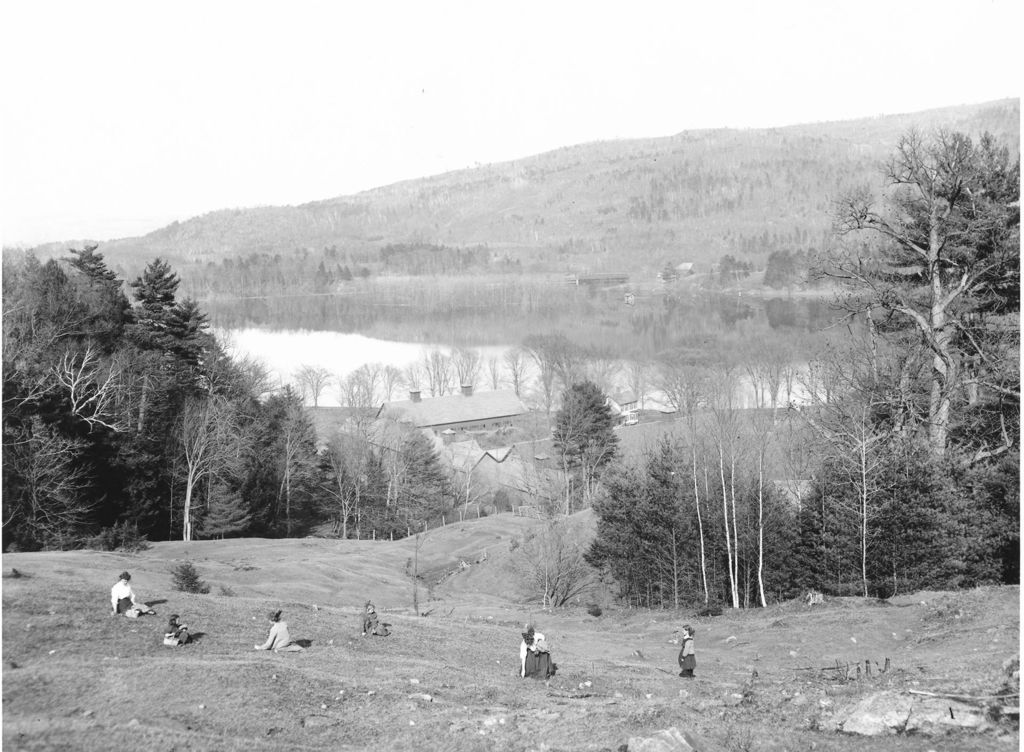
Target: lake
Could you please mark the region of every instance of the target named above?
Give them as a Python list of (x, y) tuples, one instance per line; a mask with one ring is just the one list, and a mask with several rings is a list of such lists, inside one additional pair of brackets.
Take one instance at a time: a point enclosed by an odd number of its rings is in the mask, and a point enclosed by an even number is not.
[[(215, 333), (232, 355), (253, 357), (263, 362), (271, 372), (274, 383), (281, 386), (294, 381), (294, 373), (303, 365), (323, 367), (333, 375), (335, 381), (320, 395), (319, 404), (323, 406), (337, 406), (339, 402), (338, 380), (365, 364), (376, 363), (402, 368), (422, 360), (425, 352), (436, 347), (444, 352), (451, 351), (447, 346), (382, 340), (358, 334), (330, 331), (292, 330), (274, 330), (252, 327), (236, 329), (216, 329)], [(492, 357), (498, 358), (501, 370), (501, 388), (510, 388), (503, 360), (504, 354), (515, 345), (489, 346), (473, 348), (481, 353), (481, 371), (475, 387), (482, 392), (490, 388), (490, 376), (486, 369), (487, 361)], [(528, 405), (537, 407), (540, 403), (535, 387), (537, 367), (527, 358), (525, 380), (528, 385), (523, 395)], [(737, 382), (736, 402), (739, 407), (755, 407), (754, 388), (744, 375)], [(648, 409), (670, 409), (663, 394), (651, 388), (645, 396)], [(806, 404), (808, 400), (806, 390), (798, 384), (794, 394), (794, 401)], [(405, 399), (405, 389), (393, 395), (393, 399)], [(624, 376), (619, 376), (617, 387), (625, 389)]]

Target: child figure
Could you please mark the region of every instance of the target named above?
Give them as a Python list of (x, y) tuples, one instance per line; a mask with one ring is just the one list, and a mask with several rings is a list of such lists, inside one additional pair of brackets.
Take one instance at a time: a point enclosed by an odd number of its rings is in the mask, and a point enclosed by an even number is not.
[(696, 665), (695, 654), (693, 644), (694, 630), (689, 624), (683, 626), (682, 631), (682, 647), (678, 657), (678, 661), (681, 669), (679, 676), (686, 678), (693, 679)]
[(174, 614), (170, 616), (168, 626), (164, 636), (163, 644), (169, 646), (178, 646), (187, 644), (191, 641), (187, 625), (179, 623), (179, 615)]

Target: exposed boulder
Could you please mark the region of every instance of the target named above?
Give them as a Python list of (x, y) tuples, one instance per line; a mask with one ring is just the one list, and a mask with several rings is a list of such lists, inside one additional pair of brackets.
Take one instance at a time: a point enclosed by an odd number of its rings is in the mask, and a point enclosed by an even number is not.
[(671, 728), (659, 731), (649, 737), (631, 737), (626, 746), (629, 752), (702, 752), (708, 748), (698, 741), (692, 734), (687, 731), (671, 727)]
[(867, 696), (848, 709), (837, 714), (835, 720), (837, 729), (846, 733), (871, 736), (904, 731), (912, 710), (913, 702), (910, 697), (896, 692), (885, 691)]
[(925, 698), (915, 701), (905, 729), (909, 733), (917, 733), (931, 735), (940, 735), (955, 729), (981, 730), (989, 725), (982, 709), (953, 700), (938, 698)]
[(941, 735), (956, 729), (981, 730), (990, 727), (983, 709), (950, 699), (935, 697), (913, 697), (893, 691), (882, 691), (863, 698), (851, 707), (837, 713), (835, 717), (836, 729), (845, 733), (872, 736), (885, 734), (906, 733), (930, 735)]

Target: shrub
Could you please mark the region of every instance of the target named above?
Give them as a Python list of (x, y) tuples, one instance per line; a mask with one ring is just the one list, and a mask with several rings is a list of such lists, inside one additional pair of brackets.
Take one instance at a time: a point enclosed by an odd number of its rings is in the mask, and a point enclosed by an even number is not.
[(599, 617), (603, 614), (601, 607), (595, 603), (590, 603), (587, 608), (587, 613), (594, 617)]
[(88, 547), (104, 551), (122, 551), (132, 553), (143, 551), (149, 548), (150, 544), (145, 535), (140, 534), (137, 524), (122, 521), (109, 528), (104, 528), (88, 541)]
[(183, 562), (171, 570), (173, 587), (179, 591), (200, 594), (207, 594), (210, 590), (210, 586), (201, 580), (198, 572), (190, 562)]
[(219, 588), (221, 596), (232, 597), (236, 595), (235, 591), (229, 587), (224, 585), (220, 585)]

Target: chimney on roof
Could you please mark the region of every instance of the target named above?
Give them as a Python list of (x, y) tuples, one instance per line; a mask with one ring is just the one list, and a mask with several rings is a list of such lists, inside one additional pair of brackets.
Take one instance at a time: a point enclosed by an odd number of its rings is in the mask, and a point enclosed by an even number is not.
[(417, 403), (421, 401), (421, 393), (419, 389), (415, 390), (409, 390), (409, 397), (412, 402), (417, 402)]
[(461, 389), (462, 395), (466, 397), (471, 397), (473, 393), (473, 384), (462, 384)]

